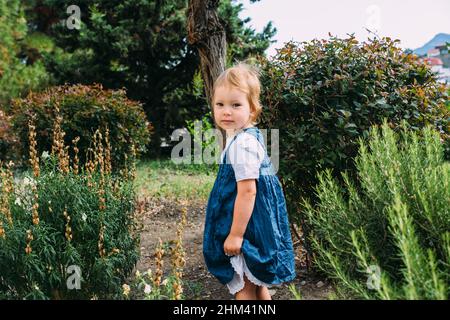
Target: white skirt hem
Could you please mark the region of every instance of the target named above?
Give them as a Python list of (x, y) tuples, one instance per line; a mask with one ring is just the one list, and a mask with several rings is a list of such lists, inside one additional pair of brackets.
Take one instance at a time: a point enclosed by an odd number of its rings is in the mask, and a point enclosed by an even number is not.
[(244, 279), (244, 273), (249, 280), (253, 283), (258, 286), (263, 286), (268, 287), (273, 285), (265, 283), (259, 280), (251, 273), (246, 264), (243, 254), (242, 253), (238, 255), (231, 257), (230, 260), (232, 266), (235, 271), (233, 278), (227, 285), (228, 288), (231, 294), (233, 295), (240, 291), (244, 288), (245, 284)]

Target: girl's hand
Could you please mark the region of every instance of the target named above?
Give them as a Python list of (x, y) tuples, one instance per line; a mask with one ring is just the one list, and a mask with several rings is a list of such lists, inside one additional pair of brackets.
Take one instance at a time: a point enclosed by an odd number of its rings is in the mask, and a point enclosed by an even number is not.
[(229, 234), (224, 243), (224, 250), (225, 254), (229, 256), (238, 255), (240, 254), (241, 248), (243, 241), (243, 237), (230, 234)]

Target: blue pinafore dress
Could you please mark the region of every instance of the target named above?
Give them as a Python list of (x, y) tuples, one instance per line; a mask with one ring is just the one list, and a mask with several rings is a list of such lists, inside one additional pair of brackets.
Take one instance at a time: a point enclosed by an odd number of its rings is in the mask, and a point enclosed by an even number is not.
[(256, 181), (257, 192), (253, 211), (245, 232), (241, 250), (248, 268), (254, 277), (267, 284), (278, 284), (292, 280), (296, 277), (293, 245), (289, 227), (285, 198), (278, 178), (275, 174), (273, 167), (264, 145), (264, 139), (259, 129), (251, 126), (236, 134), (225, 150), (223, 163), (219, 163), (219, 170), (207, 203), (204, 234), (203, 239), (203, 253), (207, 269), (223, 284), (227, 284), (232, 280), (235, 272), (230, 261), (231, 257), (225, 255), (223, 245), (231, 229), (235, 201), (237, 194), (237, 184), (232, 166), (228, 157), (228, 150), (238, 135), (245, 131), (254, 135), (264, 148), (264, 158), (260, 167), (259, 177)]

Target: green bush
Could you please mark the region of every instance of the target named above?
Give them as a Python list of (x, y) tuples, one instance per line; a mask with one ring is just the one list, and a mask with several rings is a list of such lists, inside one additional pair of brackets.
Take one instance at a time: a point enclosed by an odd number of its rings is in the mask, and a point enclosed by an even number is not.
[(357, 188), (347, 173), (341, 173), (346, 186), (342, 189), (327, 169), (318, 175), (319, 183), (316, 189), (318, 200), (317, 207), (305, 200), (307, 222), (311, 228), (308, 239), (312, 244), (315, 265), (330, 277), (335, 279), (340, 293), (346, 296), (374, 299), (448, 299), (450, 268), (450, 163), (443, 160), (443, 147), (438, 133), (428, 126), (419, 132), (403, 129), (399, 135), (391, 130), (385, 121), (380, 132), (374, 128), (370, 133), (369, 143), (359, 139), (359, 154), (355, 160), (358, 177), (361, 187)]
[(7, 114), (0, 109), (0, 161), (12, 160), (11, 154), (8, 151), (12, 149), (17, 143), (17, 139), (12, 132), (11, 127), (11, 117), (6, 115)]
[(0, 2), (0, 32), (1, 36), (0, 43), (0, 110), (8, 111), (10, 99), (22, 96), (30, 90), (37, 90), (46, 86), (50, 81), (51, 77), (47, 72), (42, 61), (38, 60), (39, 54), (34, 47), (27, 43), (28, 37), (28, 32), (27, 21), (25, 17), (24, 6), (19, 0), (11, 0)]
[(38, 149), (39, 156), (45, 150), (49, 150), (53, 140), (53, 126), (58, 110), (63, 119), (61, 126), (66, 134), (64, 138), (66, 144), (71, 144), (76, 137), (81, 137), (78, 143), (80, 162), (82, 166), (86, 161), (86, 153), (91, 144), (91, 138), (97, 128), (109, 128), (110, 143), (114, 146), (111, 154), (112, 158), (112, 164), (114, 171), (125, 162), (124, 156), (130, 152), (130, 144), (134, 143), (138, 155), (146, 151), (146, 146), (149, 142), (151, 125), (147, 120), (141, 104), (128, 99), (124, 90), (104, 90), (101, 85), (94, 85), (90, 86), (78, 85), (70, 86), (64, 86), (52, 87), (41, 93), (30, 93), (26, 98), (13, 100), (12, 119), (13, 129), (21, 143), (14, 148), (17, 152), (16, 161), (18, 165), (24, 165), (27, 158), (29, 145), (24, 141), (28, 141), (28, 121), (35, 115)]
[[(217, 156), (219, 149), (216, 140), (217, 138), (214, 133), (216, 129), (212, 123), (212, 113), (210, 111), (199, 120), (186, 120), (186, 127), (193, 140), (191, 146), (192, 150), (188, 165), (187, 167), (189, 167), (197, 171), (197, 172), (209, 174), (217, 172), (219, 166), (217, 162), (210, 163), (206, 163), (203, 155), (208, 153), (208, 151), (214, 151)], [(197, 144), (197, 148), (202, 151), (202, 161), (196, 164), (195, 148), (193, 144)], [(184, 168), (183, 163), (177, 168)]]
[(397, 46), (397, 40), (393, 41), (389, 38), (369, 40), (361, 44), (352, 36), (346, 39), (332, 37), (327, 40), (314, 40), (300, 44), (293, 42), (288, 43), (270, 60), (261, 59), (262, 104), (264, 105), (260, 127), (278, 128), (280, 132), (280, 159), (279, 174), (285, 189), (289, 212), (300, 212), (300, 198), (314, 199), (313, 189), (317, 182), (317, 172), (329, 168), (334, 170), (332, 174), (339, 178), (339, 171), (348, 170), (350, 176), (355, 176), (353, 159), (357, 152), (357, 138), (367, 138), (370, 126), (381, 124), (386, 117), (390, 126), (395, 129), (405, 119), (410, 129), (416, 130), (429, 124), (441, 131), (442, 138), (448, 141), (450, 129), (449, 124), (449, 112), (444, 106), (448, 98), (444, 86), (438, 83), (435, 76), (427, 66), (419, 62), (416, 56), (404, 54)]
[[(77, 174), (72, 170), (64, 174), (59, 169), (58, 159), (50, 155), (43, 158), (38, 178), (27, 170), (22, 177), (13, 179), (12, 174), (2, 168), (0, 190), (0, 298), (15, 299), (72, 299), (113, 298), (122, 296), (122, 285), (133, 269), (139, 257), (139, 244), (134, 217), (135, 205), (135, 194), (131, 178), (116, 175), (102, 174), (97, 169), (89, 174), (84, 168)], [(76, 272), (75, 265), (81, 273), (80, 289), (72, 289), (76, 282), (74, 278)], [(101, 199), (106, 199), (103, 208)]]
[(450, 99), (448, 97), (450, 97), (450, 86), (449, 86), (447, 91), (447, 101), (446, 106), (447, 104), (447, 109), (450, 113)]

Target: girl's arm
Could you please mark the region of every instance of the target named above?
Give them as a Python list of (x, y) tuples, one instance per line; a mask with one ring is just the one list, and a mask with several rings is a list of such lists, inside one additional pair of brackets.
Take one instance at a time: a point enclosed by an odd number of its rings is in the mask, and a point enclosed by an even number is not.
[(239, 255), (243, 240), (243, 236), (245, 232), (254, 207), (256, 196), (256, 184), (255, 179), (245, 179), (237, 182), (237, 194), (234, 207), (233, 220), (230, 232), (224, 244), (224, 250), (227, 255)]

